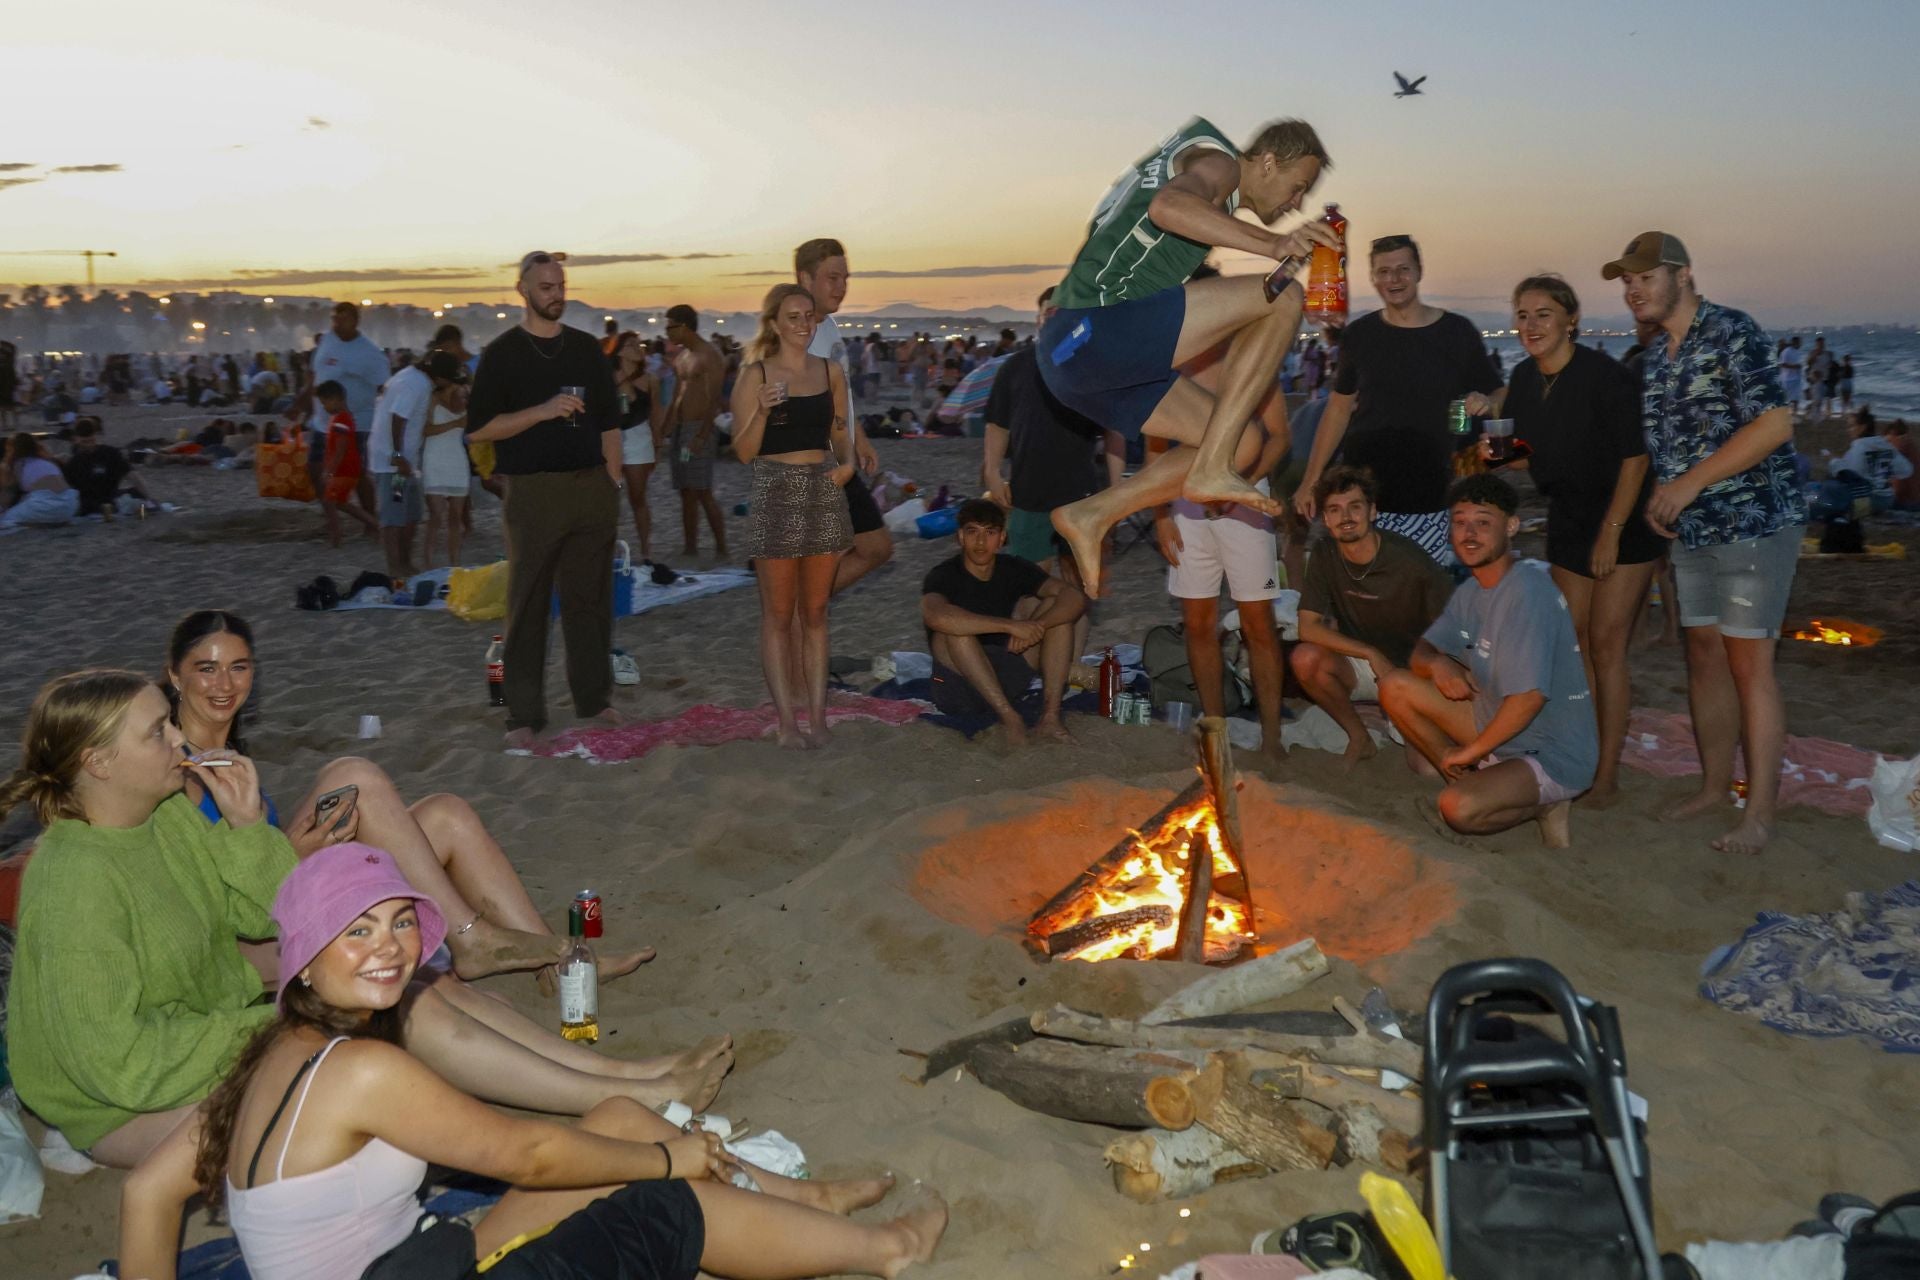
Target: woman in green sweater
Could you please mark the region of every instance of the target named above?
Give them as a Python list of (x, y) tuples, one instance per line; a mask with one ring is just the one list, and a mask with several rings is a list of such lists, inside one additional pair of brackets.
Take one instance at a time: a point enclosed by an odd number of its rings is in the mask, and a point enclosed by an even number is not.
[[(0, 788), (0, 814), (28, 803), (46, 828), (23, 877), (8, 1025), (9, 1066), (26, 1105), (101, 1163), (130, 1168), (175, 1130), (216, 1084), (243, 1043), (272, 1017), (259, 974), (241, 953), (240, 941), (272, 938), (269, 911), (276, 889), (296, 860), (288, 838), (265, 821), (257, 775), (247, 758), (226, 750), (186, 757), (165, 696), (147, 678), (125, 671), (92, 671), (61, 677), (42, 690), (27, 718), (20, 766)], [(500, 1002), (472, 995), (456, 1002), (457, 980), (445, 978), (411, 996), (402, 1033), (409, 1051), (461, 1088), (506, 1105), (576, 1116), (615, 1096), (655, 1105), (678, 1099), (700, 1109), (710, 1102), (732, 1060), (721, 1037), (682, 1054), (631, 1062), (606, 1058), (543, 1031)], [(188, 772), (218, 803), (223, 821), (210, 824), (181, 791)]]

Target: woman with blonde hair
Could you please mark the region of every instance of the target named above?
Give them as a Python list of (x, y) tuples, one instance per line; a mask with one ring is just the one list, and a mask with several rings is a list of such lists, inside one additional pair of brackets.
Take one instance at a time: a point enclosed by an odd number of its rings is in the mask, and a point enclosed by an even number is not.
[[(760, 313), (759, 327), (732, 395), (735, 452), (753, 470), (747, 548), (754, 560), (762, 603), (761, 653), (766, 680), (778, 715), (778, 742), (785, 748), (817, 748), (828, 742), (824, 709), (829, 657), (828, 604), (839, 556), (852, 542), (852, 527), (842, 488), (853, 474), (845, 375), (837, 362), (806, 354), (817, 324), (813, 296), (798, 284), (781, 284), (769, 291)], [(802, 734), (797, 721), (799, 704), (804, 698), (810, 727)]]

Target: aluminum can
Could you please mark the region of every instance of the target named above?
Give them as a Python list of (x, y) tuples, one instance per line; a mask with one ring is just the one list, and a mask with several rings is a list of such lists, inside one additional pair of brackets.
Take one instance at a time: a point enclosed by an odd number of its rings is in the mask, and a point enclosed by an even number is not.
[(602, 936), (602, 899), (597, 893), (589, 889), (580, 891), (575, 898), (573, 906), (581, 912), (583, 937), (598, 938)]
[(1132, 718), (1131, 723), (1143, 726), (1152, 724), (1153, 706), (1150, 698), (1146, 696), (1136, 696), (1132, 710)]
[(1471, 417), (1467, 412), (1465, 399), (1455, 399), (1448, 405), (1448, 429), (1453, 436), (1466, 436), (1472, 432)]
[(1131, 707), (1135, 699), (1133, 694), (1123, 691), (1115, 694), (1112, 700), (1112, 719), (1115, 723), (1124, 725), (1131, 722)]

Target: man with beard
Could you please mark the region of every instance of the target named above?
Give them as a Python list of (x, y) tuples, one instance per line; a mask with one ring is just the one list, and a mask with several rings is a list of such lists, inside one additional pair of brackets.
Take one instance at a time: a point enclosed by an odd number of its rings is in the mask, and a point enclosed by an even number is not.
[(558, 590), (568, 683), (578, 717), (617, 724), (623, 719), (611, 709), (612, 565), (624, 478), (617, 396), (607, 363), (592, 335), (560, 323), (567, 302), (563, 255), (536, 251), (520, 260), (517, 288), (526, 304), (522, 321), (489, 343), (483, 351), (468, 404), (468, 441), (494, 443), (497, 473), (510, 477), (503, 522), (510, 564), (504, 658), (508, 748), (526, 748), (546, 723), (544, 680), (551, 599)]
[(1299, 608), (1299, 641), (1289, 655), (1293, 671), (1308, 695), (1346, 731), (1349, 742), (1342, 759), (1347, 768), (1375, 754), (1375, 747), (1353, 701), (1379, 701), (1380, 680), (1409, 662), (1415, 643), (1445, 607), (1453, 585), (1449, 576), (1420, 546), (1403, 535), (1376, 527), (1376, 489), (1369, 471), (1337, 465), (1322, 475), (1313, 497), (1330, 537), (1316, 546), (1306, 565)]
[(1702, 769), (1701, 789), (1665, 816), (1690, 819), (1730, 807), (1736, 747), (1743, 749), (1749, 788), (1741, 820), (1711, 845), (1722, 852), (1758, 853), (1771, 837), (1786, 733), (1784, 704), (1774, 671), (1776, 647), (1809, 513), (1793, 460), (1791, 408), (1779, 380), (1772, 341), (1750, 316), (1699, 297), (1685, 247), (1676, 237), (1652, 231), (1635, 238), (1621, 258), (1602, 267), (1603, 278), (1623, 280), (1625, 300), (1637, 323), (1660, 325), (1643, 358), (1643, 418), (1655, 487), (1645, 513), (1656, 532), (1675, 540), (1671, 554), (1678, 616), (1686, 637), (1690, 711)]
[(1436, 773), (1448, 783), (1435, 803), (1420, 799), (1420, 810), (1442, 833), (1491, 834), (1533, 819), (1547, 848), (1570, 846), (1570, 801), (1592, 784), (1598, 761), (1597, 726), (1569, 609), (1548, 574), (1531, 564), (1517, 564), (1510, 543), (1518, 528), (1518, 494), (1500, 477), (1483, 473), (1456, 481), (1448, 495), (1452, 550), (1470, 573), (1414, 648), (1407, 670), (1396, 670), (1380, 681), (1381, 704), (1406, 741), (1409, 761), (1419, 772)]

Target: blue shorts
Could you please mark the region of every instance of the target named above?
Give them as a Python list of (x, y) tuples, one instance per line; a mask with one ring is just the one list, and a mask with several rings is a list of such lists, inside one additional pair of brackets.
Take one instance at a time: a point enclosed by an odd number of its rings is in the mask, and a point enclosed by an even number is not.
[(1135, 439), (1179, 376), (1173, 363), (1185, 313), (1185, 287), (1174, 287), (1137, 299), (1095, 308), (1062, 308), (1042, 327), (1037, 340), (1038, 363), (1046, 386), (1062, 403), (1130, 440)]

